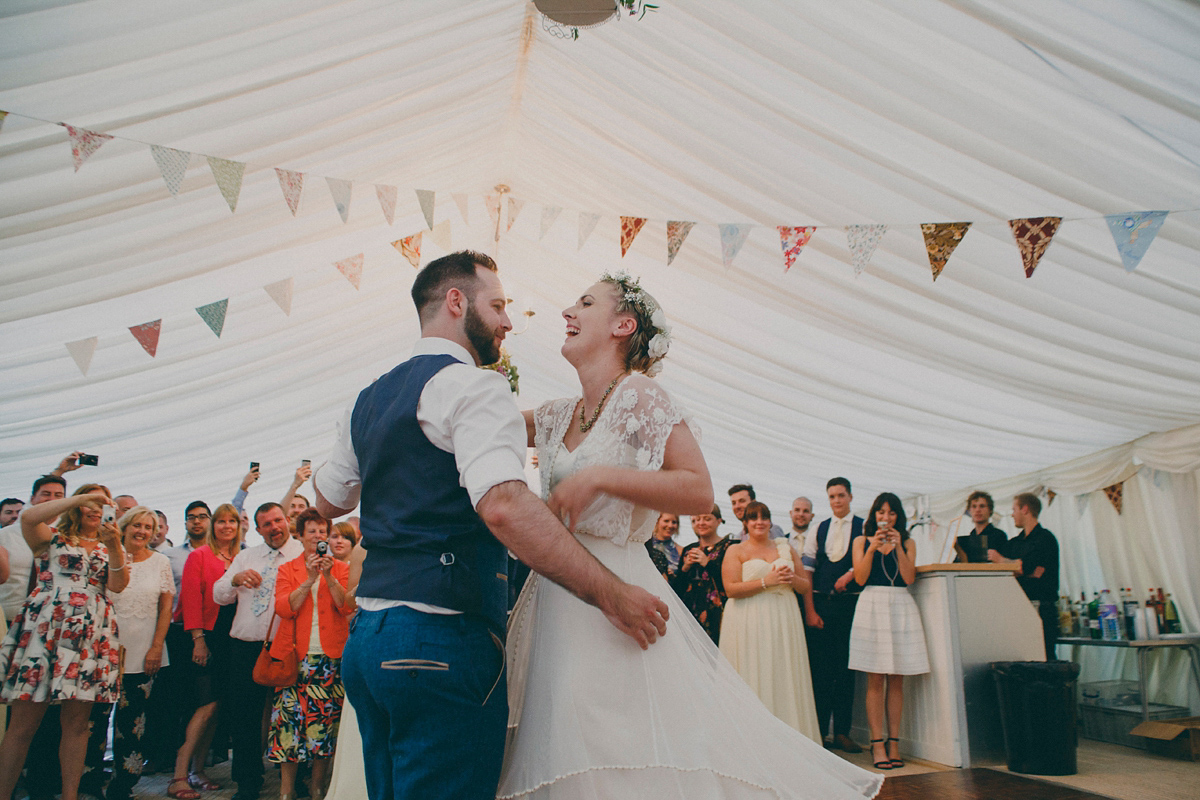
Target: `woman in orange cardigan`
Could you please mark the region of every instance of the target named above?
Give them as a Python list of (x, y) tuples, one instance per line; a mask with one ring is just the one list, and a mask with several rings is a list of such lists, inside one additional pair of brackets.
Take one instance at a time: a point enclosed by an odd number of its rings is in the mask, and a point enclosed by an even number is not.
[(293, 651), (300, 665), (297, 684), (277, 690), (272, 710), (267, 759), (281, 765), (280, 800), (293, 800), (299, 761), (312, 761), (312, 800), (322, 800), (328, 777), (328, 768), (335, 749), (344, 692), (340, 677), (340, 661), (348, 633), (348, 618), (356, 608), (346, 589), (349, 577), (349, 565), (334, 558), (327, 545), (331, 524), (313, 508), (299, 514), (295, 524), (305, 551), (301, 556), (279, 567), (276, 582), (276, 612), (282, 620), (269, 652), (278, 659)]

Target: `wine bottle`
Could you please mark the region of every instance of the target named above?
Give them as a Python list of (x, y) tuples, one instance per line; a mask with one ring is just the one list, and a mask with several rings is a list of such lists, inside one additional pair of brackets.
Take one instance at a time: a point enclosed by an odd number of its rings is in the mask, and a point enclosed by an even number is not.
[(1164, 619), (1167, 633), (1182, 633), (1181, 625), (1176, 606), (1172, 598), (1170, 592), (1166, 596), (1166, 600), (1164, 612)]
[(1099, 607), (1100, 603), (1100, 597), (1099, 593), (1094, 593), (1093, 599), (1088, 604), (1087, 609), (1089, 632), (1090, 638), (1098, 640), (1102, 638)]

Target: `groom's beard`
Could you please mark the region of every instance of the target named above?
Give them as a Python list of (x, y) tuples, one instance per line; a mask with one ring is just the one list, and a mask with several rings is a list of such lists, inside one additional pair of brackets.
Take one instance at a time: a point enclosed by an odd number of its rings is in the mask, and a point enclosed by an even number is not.
[(500, 347), (496, 340), (496, 332), (488, 328), (474, 308), (473, 302), (466, 305), (465, 324), (465, 334), (478, 355), (482, 366), (494, 364), (500, 360)]

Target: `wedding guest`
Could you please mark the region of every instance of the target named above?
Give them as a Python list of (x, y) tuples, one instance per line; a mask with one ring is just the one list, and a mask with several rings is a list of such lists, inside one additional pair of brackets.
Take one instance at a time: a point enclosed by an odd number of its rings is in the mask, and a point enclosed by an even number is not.
[(801, 496), (794, 499), (790, 512), (792, 526), (787, 535), (795, 549), (803, 553), (806, 540), (811, 523), (814, 517), (813, 506), (809, 498)]
[(706, 631), (715, 644), (719, 644), (721, 620), (727, 598), (722, 577), (722, 563), (729, 546), (734, 543), (730, 536), (721, 537), (717, 529), (723, 520), (718, 506), (714, 504), (711, 513), (693, 515), (689, 518), (698, 542), (689, 543), (682, 550), (679, 569), (672, 581), (672, 587), (692, 614)]
[(119, 519), (130, 510), (138, 505), (137, 501), (133, 496), (126, 494), (122, 494), (114, 497), (117, 518)]
[(681, 553), (680, 546), (673, 540), (679, 529), (679, 518), (676, 514), (660, 513), (651, 537), (645, 544), (652, 561), (661, 574), (669, 580), (674, 576), (679, 567)]
[[(148, 700), (154, 679), (160, 668), (170, 664), (165, 651), (165, 641), (173, 609), (175, 588), (169, 559), (149, 547), (158, 534), (158, 517), (154, 511), (144, 506), (134, 506), (117, 521), (129, 562), (129, 583), (120, 593), (110, 592), (124, 654), (121, 696), (116, 706), (113, 741), (113, 775), (105, 794), (106, 800), (125, 800), (132, 797), (132, 790), (143, 773), (144, 751), (142, 744), (145, 735)], [(92, 737), (106, 738), (107, 725), (93, 727)]]
[(226, 503), (216, 509), (205, 545), (192, 551), (187, 560), (182, 578), (180, 612), (184, 629), (192, 643), (190, 658), (182, 679), (190, 695), (192, 712), (186, 728), (185, 739), (177, 753), (174, 773), (168, 788), (168, 796), (180, 800), (196, 800), (199, 796), (195, 789), (212, 790), (222, 788), (205, 774), (205, 760), (214, 734), (218, 704), (222, 699), (229, 668), (230, 632), (235, 610), (235, 606), (218, 606), (213, 595), (213, 586), (226, 571), (239, 551), (241, 543), (240, 515), (234, 505)]
[(990, 494), (982, 491), (975, 491), (968, 498), (966, 512), (972, 520), (973, 528), (969, 534), (956, 537), (955, 549), (957, 562), (988, 563), (987, 550), (992, 549), (1003, 552), (1008, 542), (1008, 535), (990, 523), (994, 512), (994, 501)]
[(1003, 550), (989, 549), (988, 558), (992, 563), (1016, 564), (1018, 582), (1038, 612), (1042, 622), (1046, 660), (1055, 660), (1058, 625), (1056, 605), (1059, 587), (1059, 549), (1056, 537), (1040, 524), (1041, 500), (1033, 494), (1024, 492), (1014, 498), (1012, 514), (1014, 523), (1020, 532), (1005, 544)]
[[(734, 516), (738, 521), (743, 523), (741, 531), (733, 534), (733, 538), (740, 541), (745, 538), (747, 532), (743, 517), (744, 511), (748, 504), (756, 501), (756, 494), (753, 486), (749, 484), (737, 484), (729, 488), (728, 492)], [(779, 526), (772, 524), (771, 529), (771, 538), (778, 538), (785, 535)]]
[(24, 501), (18, 498), (11, 497), (0, 500), (0, 528), (8, 526), (16, 521), (25, 504)]
[(349, 566), (327, 551), (330, 523), (313, 508), (300, 512), (295, 521), (304, 553), (279, 567), (275, 593), (275, 611), (283, 620), (270, 651), (277, 659), (293, 652), (300, 666), (296, 684), (276, 690), (271, 716), (267, 760), (281, 765), (280, 800), (293, 800), (299, 763), (311, 762), (311, 790), (313, 798), (321, 798), (327, 781), (329, 764), (335, 749), (344, 692), (340, 675), (340, 661), (349, 630), (347, 618), (354, 610), (354, 602), (348, 599)]
[(312, 468), (307, 464), (302, 464), (296, 471), (293, 482), (281, 502), (281, 506), (286, 510), (289, 521), (294, 525), (296, 517), (302, 512), (310, 507), (308, 499), (303, 495), (298, 494), (298, 489), (312, 476)]
[(352, 524), (346, 521), (334, 523), (329, 540), (330, 550), (334, 557), (341, 561), (348, 563), (352, 552), (360, 537), (359, 533)]
[(168, 538), (169, 525), (165, 513), (160, 510), (155, 510), (159, 525), (155, 538), (151, 543), (151, 549), (165, 553), (166, 549), (174, 546), (173, 542)]
[[(854, 580), (863, 590), (857, 604), (850, 637), (849, 669), (867, 673), (866, 710), (874, 767), (885, 770), (905, 766), (900, 757), (898, 736), (903, 705), (903, 676), (930, 672), (923, 628), (919, 611), (908, 589), (915, 579), (916, 544), (908, 535), (904, 510), (898, 496), (885, 492), (876, 498), (867, 517), (862, 535), (853, 541)], [(887, 734), (884, 738), (885, 715)]]
[[(63, 799), (76, 800), (83, 771), (93, 702), (110, 703), (118, 699), (118, 656), (115, 616), (106, 590), (120, 592), (128, 583), (127, 559), (115, 525), (104, 521), (104, 507), (113, 505), (110, 492), (98, 484), (85, 484), (73, 496), (33, 505), (19, 518), (22, 533), (35, 558), (37, 582), (0, 645), (0, 700), (10, 704), (10, 719), (0, 750), (0, 797), (11, 797), (31, 742), (50, 703), (59, 704), (62, 731), (59, 747)], [(49, 525), (57, 517), (57, 529)]]
[(719, 649), (775, 716), (816, 742), (821, 742), (812, 691), (803, 621), (795, 596), (809, 587), (807, 573), (794, 569), (799, 557), (786, 537), (772, 539), (770, 511), (764, 504), (753, 501), (745, 506), (743, 518), (748, 537), (727, 549), (722, 567), (724, 586), (729, 598), (722, 621)]

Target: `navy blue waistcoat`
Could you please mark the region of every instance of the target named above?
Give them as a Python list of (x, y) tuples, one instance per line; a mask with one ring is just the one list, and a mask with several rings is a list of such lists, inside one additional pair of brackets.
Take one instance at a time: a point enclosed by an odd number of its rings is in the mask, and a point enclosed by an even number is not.
[[(835, 594), (835, 584), (837, 579), (853, 568), (853, 538), (863, 535), (864, 518), (852, 515), (852, 525), (850, 541), (843, 559), (834, 562), (829, 559), (825, 547), (832, 519), (825, 520), (820, 523), (817, 533), (817, 562), (813, 572), (813, 591), (825, 594)], [(856, 581), (851, 580), (842, 593), (856, 593), (862, 590)]]
[(366, 554), (357, 596), (425, 603), (484, 617), (495, 632), (503, 636), (507, 607), (507, 553), (476, 513), (466, 490), (462, 487), (454, 455), (434, 446), (420, 429), (415, 411), (426, 383), (445, 367), (460, 361), (449, 355), (418, 355), (399, 365), (360, 393), (352, 415), (351, 435), (362, 481), (360, 526)]

